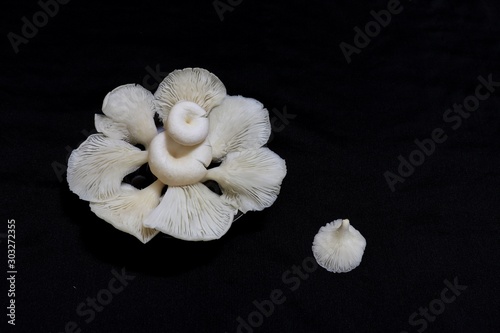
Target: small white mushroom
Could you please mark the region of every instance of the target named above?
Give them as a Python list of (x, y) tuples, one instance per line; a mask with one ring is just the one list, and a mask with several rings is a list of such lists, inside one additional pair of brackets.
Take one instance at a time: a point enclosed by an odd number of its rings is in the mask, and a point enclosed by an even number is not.
[(116, 88), (107, 94), (103, 102), (102, 109), (105, 115), (116, 122), (124, 124), (127, 128), (129, 135), (129, 141), (133, 144), (140, 143), (147, 147), (152, 139), (157, 133), (156, 126), (154, 122), (154, 116), (157, 107), (152, 93), (139, 85), (131, 84), (127, 84)]
[(338, 273), (348, 272), (355, 268), (360, 264), (366, 245), (366, 240), (355, 228), (350, 225), (349, 220), (345, 219), (337, 219), (320, 228), (314, 239), (312, 248), (314, 256), (320, 266), (331, 272)]
[(268, 112), (261, 103), (254, 99), (240, 96), (227, 96), (220, 105), (213, 109), (209, 115), (210, 125), (210, 130), (209, 139), (212, 146), (212, 154), (214, 160), (219, 160), (229, 152), (238, 151), (262, 147), (269, 139), (271, 131), (271, 127)]
[(118, 194), (123, 178), (136, 170), (147, 161), (148, 153), (139, 149), (124, 141), (112, 139), (107, 137), (102, 134), (92, 134), (78, 148), (72, 152), (68, 161), (67, 178), (70, 190), (77, 194), (80, 198), (87, 201), (98, 202), (106, 200), (115, 196)]
[(209, 129), (209, 122), (206, 111), (196, 104), (192, 102), (187, 102), (183, 101), (174, 105), (169, 114), (167, 122), (165, 125), (165, 129), (171, 138), (181, 145), (191, 146), (196, 145), (204, 141), (208, 135)]
[(244, 213), (251, 210), (255, 210), (259, 211), (272, 205), (277, 198), (280, 191), (282, 181), (285, 176), (287, 171), (285, 161), (276, 154), (267, 148), (263, 147), (262, 148), (229, 153), (220, 166), (208, 170), (206, 178), (216, 181), (222, 189), (224, 196)]
[(148, 216), (144, 222), (144, 226), (155, 229), (180, 239), (192, 241), (206, 241), (218, 239), (226, 233), (232, 223), (236, 210), (219, 196), (211, 191), (204, 184), (198, 183), (197, 184), (179, 187), (168, 187), (168, 188), (158, 207)]
[(172, 186), (190, 185), (201, 181), (205, 176), (207, 172), (206, 168), (209, 164), (211, 159), (211, 149), (207, 139), (198, 145), (192, 146), (185, 146), (178, 143), (170, 137), (166, 131), (158, 134), (152, 141), (148, 150), (149, 151), (148, 162), (152, 173), (165, 184)]
[(166, 123), (169, 112), (175, 104), (181, 101), (185, 101), (194, 102), (208, 113), (216, 106), (220, 104), (226, 95), (226, 88), (217, 76), (202, 68), (188, 68), (180, 70), (176, 70), (170, 73), (160, 84), (154, 95), (160, 107), (159, 115)]
[(110, 200), (98, 203), (90, 202), (90, 208), (97, 216), (111, 224), (116, 228), (132, 235), (139, 239), (141, 242), (146, 243), (159, 233), (159, 231), (144, 227), (142, 223), (145, 218), (150, 214), (153, 209), (157, 207), (160, 201), (160, 196), (164, 185), (158, 180), (140, 191), (132, 186), (125, 183), (121, 185), (121, 190), (117, 197), (115, 197)]

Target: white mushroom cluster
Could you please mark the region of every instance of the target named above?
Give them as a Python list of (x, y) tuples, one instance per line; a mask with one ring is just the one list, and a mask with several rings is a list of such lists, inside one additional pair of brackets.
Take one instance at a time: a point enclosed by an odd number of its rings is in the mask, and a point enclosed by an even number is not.
[[(145, 243), (161, 232), (183, 240), (204, 241), (218, 239), (226, 233), (231, 225), (237, 212), (258, 211), (271, 206), (279, 194), (282, 181), (286, 174), (285, 161), (266, 147), (271, 131), (268, 111), (256, 100), (239, 96), (228, 96), (222, 82), (213, 74), (201, 68), (188, 68), (170, 73), (159, 86), (154, 95), (139, 85), (129, 84), (121, 86), (108, 93), (104, 100), (102, 108), (104, 115), (95, 114), (95, 127), (99, 133), (91, 135), (71, 155), (68, 162), (67, 178), (70, 189), (82, 199), (90, 202), (90, 208), (98, 216), (122, 231), (129, 233)], [(124, 182), (124, 178), (146, 164), (156, 180), (142, 190)], [(215, 181), (220, 187), (222, 194), (218, 194), (204, 185), (208, 181)], [(164, 125), (157, 129), (154, 119), (156, 113)]]

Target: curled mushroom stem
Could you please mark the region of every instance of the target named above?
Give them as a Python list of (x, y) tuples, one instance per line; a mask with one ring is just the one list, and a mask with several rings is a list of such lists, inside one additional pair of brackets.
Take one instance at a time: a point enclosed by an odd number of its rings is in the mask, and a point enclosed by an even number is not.
[(173, 106), (168, 116), (165, 129), (172, 139), (181, 145), (186, 146), (191, 146), (199, 144), (205, 140), (208, 135), (209, 129), (209, 122), (206, 111), (196, 103), (185, 101), (180, 101)]
[(160, 133), (153, 139), (149, 150), (148, 161), (151, 172), (162, 182), (169, 186), (178, 186), (194, 184), (198, 182), (206, 176), (207, 171), (206, 167), (210, 163), (211, 157), (211, 148), (207, 140), (195, 146), (185, 146), (180, 144), (171, 138), (166, 131)]

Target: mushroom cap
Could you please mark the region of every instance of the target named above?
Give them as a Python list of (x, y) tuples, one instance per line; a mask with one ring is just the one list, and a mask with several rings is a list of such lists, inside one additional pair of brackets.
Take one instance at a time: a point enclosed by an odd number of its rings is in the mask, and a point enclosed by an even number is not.
[(259, 148), (266, 144), (271, 134), (271, 125), (268, 111), (261, 103), (254, 99), (240, 96), (227, 96), (220, 105), (214, 108), (209, 114), (210, 126), (209, 140), (212, 146), (213, 160), (220, 160), (227, 154), (231, 152)]
[(355, 228), (350, 225), (349, 220), (345, 219), (337, 219), (320, 228), (314, 239), (312, 248), (314, 256), (319, 265), (331, 272), (338, 273), (348, 272), (355, 268), (360, 264), (366, 245), (366, 240)]
[(122, 140), (129, 142), (134, 141), (130, 136), (131, 136), (126, 124), (119, 122), (117, 122), (110, 118), (104, 115), (99, 114), (95, 114), (94, 120), (96, 131), (105, 135), (105, 136), (113, 139)]
[(160, 84), (154, 95), (160, 108), (159, 114), (165, 123), (170, 111), (175, 104), (181, 101), (187, 101), (194, 102), (209, 113), (214, 107), (220, 104), (226, 95), (226, 88), (217, 76), (207, 70), (200, 68), (187, 68), (180, 70), (176, 70), (170, 73)]
[(228, 154), (220, 166), (208, 170), (206, 178), (216, 181), (221, 188), (225, 198), (245, 214), (248, 211), (260, 211), (272, 205), (276, 200), (281, 188), (281, 184), (287, 172), (285, 161), (266, 147), (256, 149), (252, 149), (234, 152)]
[(224, 235), (228, 230), (233, 220), (236, 209), (229, 203), (220, 196), (214, 193), (201, 183), (185, 186), (169, 186), (160, 203), (143, 222), (144, 227), (155, 229), (179, 239), (191, 241), (206, 241), (218, 239)]
[[(129, 134), (127, 139), (131, 144), (139, 143), (147, 146), (152, 139), (157, 134), (156, 126), (154, 122), (154, 116), (157, 107), (152, 93), (146, 89), (139, 85), (133, 84), (128, 84), (117, 87), (107, 94), (103, 101), (102, 110), (105, 115), (114, 121), (125, 125)], [(113, 128), (107, 128), (109, 132)]]
[(143, 220), (159, 205), (160, 201), (161, 192), (164, 186), (159, 180), (141, 190), (139, 190), (128, 184), (122, 183), (118, 196), (107, 201), (97, 203), (95, 202), (90, 202), (90, 208), (96, 215), (109, 223), (119, 230), (131, 234), (145, 244), (160, 232), (143, 226)]
[(120, 191), (121, 184), (124, 177), (138, 169), (142, 164), (146, 163), (148, 155), (147, 152), (141, 150), (124, 141), (109, 138), (101, 134), (92, 134), (77, 149), (72, 152), (68, 161), (67, 178), (70, 190), (78, 195), (81, 199), (94, 202), (99, 202), (107, 200), (116, 196)]

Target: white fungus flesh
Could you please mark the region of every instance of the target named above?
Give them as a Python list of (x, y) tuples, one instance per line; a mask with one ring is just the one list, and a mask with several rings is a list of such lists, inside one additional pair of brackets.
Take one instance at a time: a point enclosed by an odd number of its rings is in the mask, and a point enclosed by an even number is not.
[(155, 229), (180, 239), (192, 241), (206, 241), (218, 239), (226, 233), (232, 223), (236, 210), (219, 196), (211, 191), (203, 184), (197, 183), (198, 184), (178, 187), (168, 187), (168, 188), (158, 207), (154, 209), (144, 222), (144, 226)]
[(159, 231), (144, 227), (142, 221), (150, 214), (152, 210), (159, 205), (161, 192), (164, 186), (160, 181), (157, 181), (141, 190), (127, 184), (122, 184), (120, 191), (117, 197), (107, 201), (97, 203), (91, 202), (90, 205), (91, 210), (99, 217), (111, 224), (117, 229), (133, 235), (142, 242), (146, 243), (159, 233)]
[(68, 161), (67, 178), (70, 190), (78, 195), (83, 200), (94, 202), (99, 202), (104, 201), (116, 196), (119, 192), (123, 178), (136, 170), (147, 161), (148, 153), (139, 149), (124, 141), (108, 138), (101, 134), (93, 134), (88, 137), (87, 140), (82, 143), (79, 148), (73, 151)]
[(220, 104), (226, 95), (226, 88), (217, 76), (202, 68), (187, 68), (180, 70), (176, 70), (170, 73), (160, 84), (154, 95), (160, 108), (159, 113), (165, 123), (169, 113), (175, 104), (182, 101), (186, 101), (196, 103), (208, 113), (216, 106)]
[(355, 268), (360, 264), (366, 245), (366, 241), (359, 231), (352, 227), (348, 219), (337, 219), (320, 228), (314, 239), (312, 248), (314, 256), (320, 266), (331, 272), (338, 273), (348, 272)]
[(99, 114), (95, 114), (94, 121), (97, 132), (101, 133), (110, 138), (118, 140), (123, 140), (128, 142), (135, 141), (131, 137), (131, 135), (128, 129), (126, 124), (115, 121), (108, 117), (104, 115)]
[(276, 154), (267, 148), (263, 147), (262, 148), (229, 153), (220, 166), (208, 170), (206, 179), (210, 179), (216, 181), (220, 186), (225, 197), (244, 213), (248, 211), (259, 211), (272, 205), (275, 201), (280, 191), (282, 181), (286, 174), (286, 166), (285, 161)]
[(227, 96), (220, 105), (213, 109), (209, 115), (210, 125), (210, 132), (209, 137), (212, 147), (213, 160), (219, 160), (229, 152), (240, 151), (248, 149), (260, 148), (268, 142), (271, 132), (271, 126), (268, 112), (261, 103), (254, 99), (240, 96)]
[(152, 141), (149, 148), (148, 162), (152, 173), (165, 184), (171, 186), (175, 186), (190, 185), (201, 181), (206, 175), (207, 171), (206, 167), (209, 165), (211, 158), (211, 148), (207, 140), (195, 146), (184, 146), (178, 143), (171, 138), (166, 131), (158, 134)]
[(107, 94), (103, 102), (102, 110), (105, 115), (114, 121), (118, 123), (124, 124), (127, 128), (129, 135), (129, 141), (133, 144), (139, 143), (147, 147), (149, 143), (157, 133), (156, 126), (154, 120), (154, 115), (156, 111), (156, 106), (153, 94), (142, 86), (133, 84), (127, 84), (116, 88)]
[(206, 111), (196, 104), (192, 102), (184, 102), (180, 102), (174, 105), (169, 114), (167, 123), (165, 125), (165, 129), (172, 139), (173, 139), (178, 143), (182, 145), (191, 146), (196, 145), (204, 141), (208, 135), (209, 129), (209, 122)]

